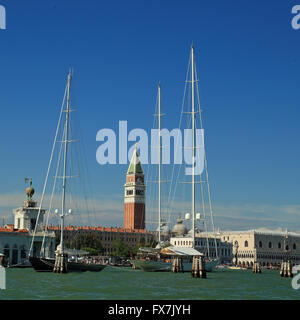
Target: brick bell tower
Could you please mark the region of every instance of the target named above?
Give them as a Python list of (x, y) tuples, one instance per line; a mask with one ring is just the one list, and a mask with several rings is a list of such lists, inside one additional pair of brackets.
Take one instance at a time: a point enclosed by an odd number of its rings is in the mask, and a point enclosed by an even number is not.
[(135, 229), (145, 229), (145, 191), (146, 187), (144, 183), (144, 174), (139, 156), (137, 150), (137, 145), (133, 152), (133, 153), (127, 173), (126, 178), (125, 190), (124, 201), (124, 228)]

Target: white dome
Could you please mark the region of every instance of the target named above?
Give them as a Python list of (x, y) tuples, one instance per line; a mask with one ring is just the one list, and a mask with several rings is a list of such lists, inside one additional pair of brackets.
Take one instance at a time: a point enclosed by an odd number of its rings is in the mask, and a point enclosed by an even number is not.
[(173, 227), (172, 232), (173, 233), (178, 236), (181, 236), (186, 234), (187, 233), (187, 229), (185, 225), (184, 226), (183, 221), (182, 219), (178, 219), (177, 222), (177, 224)]

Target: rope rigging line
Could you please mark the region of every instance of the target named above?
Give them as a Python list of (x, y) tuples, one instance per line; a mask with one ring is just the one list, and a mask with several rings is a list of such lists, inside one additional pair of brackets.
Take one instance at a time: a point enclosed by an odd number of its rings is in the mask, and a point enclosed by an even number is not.
[[(149, 195), (146, 197), (150, 200), (145, 203), (150, 203), (149, 210), (150, 208), (151, 216), (151, 224), (156, 224), (156, 222), (152, 222), (152, 221), (156, 221), (156, 216), (154, 220), (154, 214), (156, 207), (152, 206), (152, 202), (153, 203), (157, 201), (152, 200), (152, 191), (155, 195), (154, 189), (154, 185), (152, 183), (151, 186), (149, 189)], [(158, 113), (158, 96), (156, 96), (155, 109), (155, 113), (153, 116), (153, 122), (152, 129), (156, 129), (158, 121), (156, 116)], [(152, 165), (148, 164), (147, 168), (147, 172), (146, 176), (151, 178), (146, 180), (151, 181), (155, 180), (154, 175), (154, 170)], [(153, 146), (151, 144), (151, 150)], [(147, 223), (150, 223), (150, 221), (147, 221)]]
[[(205, 171), (206, 177), (209, 202), (209, 207), (211, 219), (212, 226), (213, 228), (214, 240), (215, 246), (216, 256), (218, 259), (218, 253), (217, 244), (215, 227), (214, 222), (213, 212), (212, 205), (212, 201), (211, 196), (209, 179), (208, 174), (207, 158), (206, 154), (204, 138), (203, 139), (204, 157), (204, 161)], [(203, 128), (203, 123), (200, 105), (199, 89), (198, 82), (196, 83), (197, 91), (197, 99), (199, 108), (199, 112), (200, 124), (202, 130)], [(197, 73), (195, 69), (196, 77), (197, 79)]]
[(65, 102), (67, 92), (67, 88), (68, 86), (66, 84), (63, 100), (61, 107), (59, 118), (57, 126), (54, 140), (53, 144), (50, 158), (46, 176), (45, 183), (44, 183), (42, 195), (36, 223), (31, 243), (30, 248), (28, 255), (30, 257), (32, 250), (36, 232), (37, 230), (38, 223), (43, 202), (47, 184), (50, 170), (52, 162), (54, 152), (58, 134), (59, 130)]
[[(42, 243), (41, 250), (44, 250), (45, 239), (46, 235), (46, 231), (48, 227), (49, 219), (51, 214), (52, 206), (54, 195), (56, 184), (58, 174), (59, 166), (60, 158), (61, 160), (62, 148), (63, 144), (61, 142), (60, 147), (56, 169), (52, 191), (49, 205), (49, 209), (47, 213), (45, 229), (44, 230), (43, 238)], [(64, 136), (64, 133), (63, 134)]]
[[(169, 210), (168, 219), (168, 224), (170, 224), (171, 212), (173, 209), (177, 188), (178, 182), (179, 177), (182, 164), (183, 163), (180, 164), (175, 182), (175, 187), (173, 187), (173, 183), (175, 168), (175, 164), (174, 162), (172, 169), (171, 180), (168, 197), (168, 206)], [(184, 88), (184, 92), (182, 101), (180, 117), (179, 122), (179, 129), (181, 129), (182, 122), (184, 109), (185, 100), (187, 88), (187, 79), (188, 79), (191, 60), (189, 59), (186, 75), (186, 79)], [(178, 150), (178, 143), (176, 146), (176, 150)], [(175, 144), (174, 147), (175, 149)], [(182, 144), (181, 147), (182, 149)]]

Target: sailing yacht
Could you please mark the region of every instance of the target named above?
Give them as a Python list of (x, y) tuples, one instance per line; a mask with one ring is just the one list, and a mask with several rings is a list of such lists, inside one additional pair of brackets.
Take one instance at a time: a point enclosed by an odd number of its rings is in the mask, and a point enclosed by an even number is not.
[[(40, 219), (40, 214), (43, 210), (41, 209), (52, 163), (53, 156), (56, 144), (60, 141), (61, 145), (58, 163), (56, 171), (54, 186), (52, 191), (51, 202), (53, 197), (57, 177), (58, 178), (62, 178), (61, 211), (55, 209), (55, 213), (60, 217), (60, 243), (57, 247), (55, 254), (56, 254), (56, 258), (49, 257), (45, 257), (44, 246), (44, 240), (42, 243), (39, 257), (32, 255), (34, 239), (35, 238), (36, 228), (35, 228), (29, 252), (29, 260), (33, 268), (37, 271), (46, 271), (50, 272), (53, 271), (59, 273), (91, 271), (102, 271), (106, 265), (80, 259), (69, 259), (68, 254), (74, 255), (74, 251), (72, 252), (65, 247), (64, 240), (64, 221), (66, 216), (72, 213), (72, 209), (66, 210), (67, 179), (72, 177), (67, 175), (67, 170), (70, 160), (69, 147), (68, 149), (69, 143), (73, 142), (70, 133), (70, 114), (73, 110), (70, 109), (70, 95), (72, 74), (69, 71), (65, 94), (62, 105), (51, 155), (42, 195), (41, 203), (37, 217), (37, 221)], [(63, 114), (65, 114), (65, 121), (62, 130), (62, 140), (58, 141), (57, 139)], [(58, 171), (61, 153), (63, 152), (62, 166), (63, 176), (58, 177)], [(64, 111), (65, 99), (67, 93), (67, 103), (66, 108)], [(47, 223), (44, 229), (45, 235), (47, 232)], [(51, 204), (50, 206), (49, 213), (51, 210)]]
[[(192, 271), (192, 262), (193, 256), (206, 256), (205, 263), (205, 267), (208, 272), (212, 271), (219, 263), (217, 243), (214, 230), (213, 229), (215, 253), (214, 258), (210, 257), (210, 252), (208, 243), (209, 239), (207, 237), (207, 249), (205, 253), (199, 251), (200, 247), (198, 244), (200, 243), (199, 239), (204, 237), (196, 235), (196, 221), (201, 219), (200, 214), (196, 214), (195, 168), (196, 154), (196, 121), (195, 114), (200, 113), (200, 125), (202, 130), (202, 123), (201, 112), (195, 111), (195, 90), (197, 81), (196, 77), (196, 70), (194, 62), (194, 48), (192, 44), (190, 62), (191, 60), (191, 78), (186, 82), (191, 83), (192, 90), (191, 95), (191, 107), (192, 127), (192, 182), (190, 182), (192, 186), (192, 196), (191, 215), (186, 213), (186, 219), (192, 219), (192, 227), (189, 234), (186, 235), (187, 231), (170, 238), (170, 243), (172, 245), (165, 248), (161, 248), (161, 240), (160, 235), (161, 225), (161, 190), (160, 186), (161, 178), (161, 141), (160, 134), (161, 130), (160, 123), (161, 112), (160, 91), (160, 85), (158, 89), (158, 106), (159, 144), (158, 148), (159, 152), (159, 163), (158, 168), (159, 172), (158, 193), (158, 221), (159, 225), (158, 230), (158, 246), (150, 252), (144, 248), (140, 250), (140, 254), (145, 259), (138, 259), (134, 261), (135, 267), (146, 271), (171, 271), (173, 258), (178, 256), (182, 258), (184, 271)], [(207, 165), (205, 156), (204, 172), (205, 171), (209, 197), (209, 205), (212, 222), (213, 222), (212, 207), (208, 178)], [(205, 212), (203, 188), (202, 183), (202, 177), (200, 182), (202, 199), (202, 208)], [(185, 227), (180, 218), (176, 226), (179, 230)]]

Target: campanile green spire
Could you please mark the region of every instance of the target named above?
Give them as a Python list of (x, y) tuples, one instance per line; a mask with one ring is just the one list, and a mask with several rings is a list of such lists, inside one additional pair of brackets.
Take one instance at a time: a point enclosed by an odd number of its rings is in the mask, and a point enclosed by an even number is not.
[(137, 145), (135, 145), (135, 148), (133, 152), (129, 167), (127, 173), (128, 174), (144, 174), (141, 163), (138, 153), (137, 149)]

